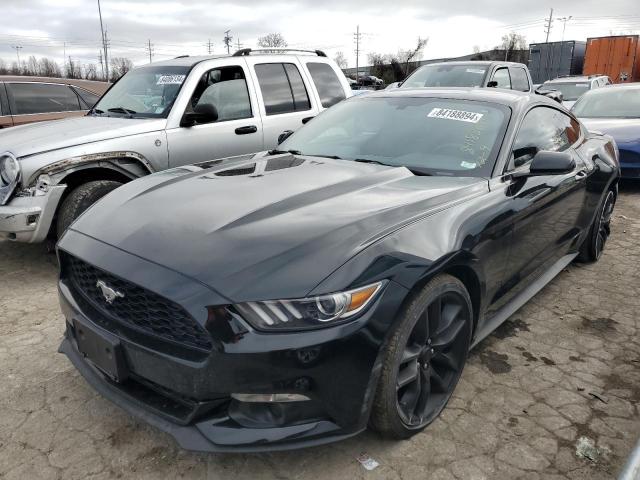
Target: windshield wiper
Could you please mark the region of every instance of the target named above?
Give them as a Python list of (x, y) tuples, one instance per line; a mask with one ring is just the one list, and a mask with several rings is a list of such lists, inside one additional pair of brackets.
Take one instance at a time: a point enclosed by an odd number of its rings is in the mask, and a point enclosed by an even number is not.
[(268, 153), (269, 155), (273, 155), (289, 153), (295, 155), (301, 155), (301, 152), (298, 150), (282, 150), (275, 149), (268, 151)]
[(116, 113), (121, 113), (130, 116), (135, 115), (137, 112), (133, 110), (124, 108), (125, 107), (113, 107), (115, 108), (110, 108), (106, 111)]

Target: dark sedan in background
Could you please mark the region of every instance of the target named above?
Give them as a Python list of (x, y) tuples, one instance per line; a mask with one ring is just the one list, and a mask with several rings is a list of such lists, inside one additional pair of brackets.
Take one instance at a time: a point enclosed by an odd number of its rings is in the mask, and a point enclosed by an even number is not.
[(573, 113), (591, 130), (603, 132), (611, 136), (615, 139), (619, 152), (620, 164), (623, 178), (640, 178), (640, 83), (628, 83), (609, 86), (587, 92), (578, 100), (572, 109)]
[(597, 261), (607, 240), (619, 175), (617, 152), (610, 136), (592, 135), (560, 105), (542, 96), (496, 89), (396, 89), (353, 98), (326, 110), (279, 145), (278, 150), (167, 170), (132, 182), (107, 195), (71, 226), (59, 243), (61, 305), (66, 318), (66, 334), (60, 348), (93, 387), (126, 410), (174, 436), (184, 448), (207, 451), (247, 451), (295, 448), (333, 441), (359, 433), (369, 425), (390, 438), (406, 438), (422, 430), (442, 411), (456, 386), (471, 347), (483, 339), (577, 257), (585, 261)]

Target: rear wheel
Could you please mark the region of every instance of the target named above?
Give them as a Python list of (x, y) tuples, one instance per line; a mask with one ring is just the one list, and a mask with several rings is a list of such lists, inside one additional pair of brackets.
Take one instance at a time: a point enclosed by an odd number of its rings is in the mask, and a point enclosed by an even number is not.
[(64, 200), (58, 212), (56, 228), (57, 237), (60, 238), (73, 221), (92, 205), (108, 193), (122, 185), (120, 182), (109, 180), (99, 180), (85, 183), (75, 188)]
[(384, 353), (383, 367), (375, 398), (371, 419), (371, 426), (386, 436), (394, 438), (407, 438), (422, 430), (438, 416), (449, 400), (460, 377), (469, 352), (472, 328), (472, 305), (468, 292), (459, 280), (449, 275), (439, 275), (429, 282), (406, 308)]
[(587, 236), (582, 245), (579, 253), (578, 260), (585, 262), (596, 262), (600, 257), (611, 232), (610, 225), (616, 198), (614, 191), (609, 190), (606, 195), (601, 207), (596, 216)]

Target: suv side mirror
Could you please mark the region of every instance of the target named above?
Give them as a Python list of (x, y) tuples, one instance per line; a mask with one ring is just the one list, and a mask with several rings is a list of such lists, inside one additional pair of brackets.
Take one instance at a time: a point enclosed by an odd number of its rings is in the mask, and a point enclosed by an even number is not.
[(290, 136), (294, 133), (292, 130), (285, 130), (285, 131), (281, 133), (278, 137), (278, 139), (277, 144), (279, 145), (283, 142)]
[(492, 88), (497, 88), (498, 84), (498, 82), (494, 80), (492, 80), (487, 83), (487, 87)]
[(197, 124), (212, 123), (218, 121), (218, 112), (216, 107), (212, 104), (205, 103), (196, 105), (196, 106), (192, 112), (186, 112), (181, 121), (181, 127), (191, 127)]
[(533, 176), (559, 175), (572, 172), (576, 168), (576, 164), (575, 160), (571, 154), (564, 152), (544, 151), (540, 151), (535, 154), (530, 165), (529, 171), (515, 172), (514, 177)]

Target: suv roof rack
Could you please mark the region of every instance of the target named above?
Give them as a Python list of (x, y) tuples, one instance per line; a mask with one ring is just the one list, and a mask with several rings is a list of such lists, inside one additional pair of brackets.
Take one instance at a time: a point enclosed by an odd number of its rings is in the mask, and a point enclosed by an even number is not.
[(249, 55), (253, 53), (275, 53), (294, 52), (298, 52), (313, 53), (321, 57), (325, 57), (327, 56), (323, 51), (319, 50), (311, 50), (291, 48), (279, 48), (275, 47), (273, 48), (267, 48), (255, 49), (247, 48), (238, 50), (231, 56), (245, 56)]

